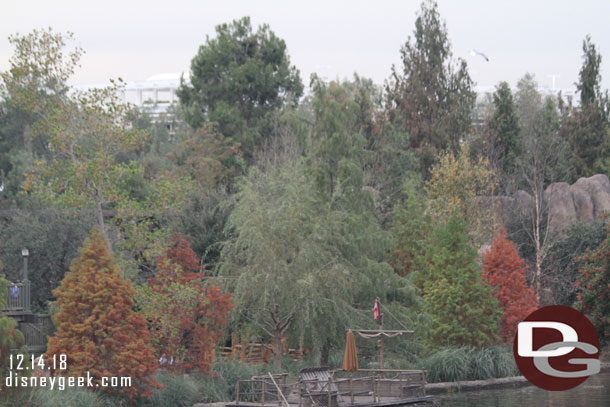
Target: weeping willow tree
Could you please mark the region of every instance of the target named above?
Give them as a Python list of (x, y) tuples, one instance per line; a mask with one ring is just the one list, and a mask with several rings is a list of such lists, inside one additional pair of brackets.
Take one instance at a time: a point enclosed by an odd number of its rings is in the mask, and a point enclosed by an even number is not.
[[(396, 275), (388, 264), (382, 260), (390, 243), (372, 216), (372, 202), (366, 211), (356, 209), (355, 200), (365, 201), (369, 192), (359, 188), (339, 188), (335, 193), (336, 199), (329, 200), (319, 192), (315, 176), (300, 158), (264, 170), (252, 168), (240, 185), (234, 209), (228, 220), (228, 228), (232, 236), (223, 248), (220, 274), (231, 282), (235, 300), (233, 319), (234, 328), (269, 334), (278, 346), (284, 334), (291, 343), (297, 343), (310, 349), (319, 356), (322, 364), (327, 364), (330, 349), (343, 347), (346, 329), (353, 326), (369, 327), (374, 324), (371, 311), (376, 295), (392, 308), (405, 325), (411, 322), (405, 307), (413, 305), (415, 297), (407, 281)], [(277, 345), (275, 359), (278, 368), (281, 355)]]

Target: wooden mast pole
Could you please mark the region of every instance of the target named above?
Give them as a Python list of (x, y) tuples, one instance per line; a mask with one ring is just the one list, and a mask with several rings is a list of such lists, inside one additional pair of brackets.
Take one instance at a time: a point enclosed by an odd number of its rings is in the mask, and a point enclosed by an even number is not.
[[(379, 356), (379, 367), (380, 369), (384, 369), (384, 355), (383, 338), (383, 334), (380, 334), (378, 338)], [(380, 324), (380, 330), (383, 331), (383, 313), (380, 313), (380, 318), (379, 316)]]

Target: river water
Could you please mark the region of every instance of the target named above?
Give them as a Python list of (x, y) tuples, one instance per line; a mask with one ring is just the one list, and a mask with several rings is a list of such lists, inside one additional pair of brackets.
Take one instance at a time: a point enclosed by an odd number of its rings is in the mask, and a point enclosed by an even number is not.
[(571, 390), (558, 392), (546, 391), (533, 386), (496, 390), (488, 390), (477, 392), (466, 392), (437, 397), (442, 407), (561, 407), (610, 407), (610, 373), (602, 373), (590, 377), (581, 385)]

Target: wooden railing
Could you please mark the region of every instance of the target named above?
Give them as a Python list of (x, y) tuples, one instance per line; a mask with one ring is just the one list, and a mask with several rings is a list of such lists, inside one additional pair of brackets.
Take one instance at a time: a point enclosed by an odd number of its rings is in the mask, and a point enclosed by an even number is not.
[[(219, 347), (218, 350), (221, 357), (227, 359), (229, 358), (249, 363), (269, 363), (273, 356), (273, 346), (268, 344), (258, 343), (250, 343), (246, 344), (239, 344), (229, 347)], [(284, 349), (283, 355), (289, 357), (296, 362), (303, 361), (305, 354), (304, 350), (292, 349)]]
[(275, 404), (279, 405), (286, 404), (284, 401), (287, 397), (295, 383), (287, 383), (287, 373), (279, 374), (264, 376), (255, 376), (248, 380), (238, 380), (236, 384), (235, 395), (235, 404), (242, 402), (259, 403), (263, 405), (267, 404), (271, 405)]
[(7, 312), (11, 312), (20, 311), (26, 312), (30, 311), (30, 284), (28, 280), (26, 282), (9, 285), (5, 294), (6, 305), (3, 311)]

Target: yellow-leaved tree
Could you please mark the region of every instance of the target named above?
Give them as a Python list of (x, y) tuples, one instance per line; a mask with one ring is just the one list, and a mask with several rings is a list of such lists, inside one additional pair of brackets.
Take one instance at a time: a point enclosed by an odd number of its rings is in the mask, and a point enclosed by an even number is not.
[(431, 216), (445, 220), (457, 213), (466, 221), (472, 243), (481, 244), (491, 241), (498, 225), (496, 201), (493, 197), (497, 187), (497, 178), (488, 161), (481, 158), (472, 160), (469, 146), (465, 143), (461, 147), (457, 156), (450, 152), (441, 154), (439, 161), (431, 170), (431, 177), (424, 185), (430, 201)]

